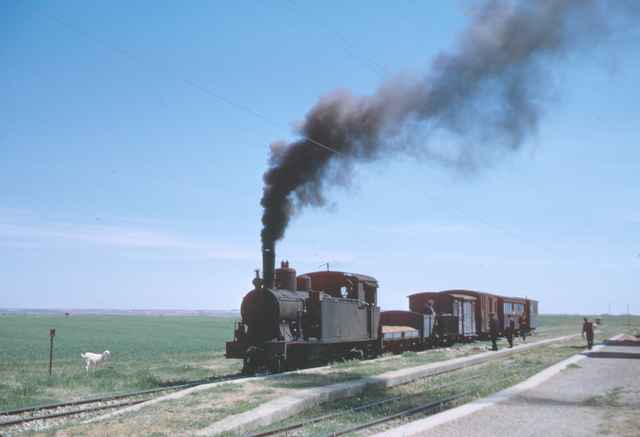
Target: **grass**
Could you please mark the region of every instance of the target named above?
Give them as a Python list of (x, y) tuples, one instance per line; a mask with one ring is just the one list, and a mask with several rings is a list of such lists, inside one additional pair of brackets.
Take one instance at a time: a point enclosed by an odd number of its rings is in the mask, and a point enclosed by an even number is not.
[[(224, 342), (233, 337), (233, 318), (215, 317), (105, 316), (6, 316), (0, 316), (0, 410), (44, 403), (63, 401), (83, 397), (157, 387), (237, 371), (240, 365), (235, 361), (224, 359)], [(108, 348), (112, 354), (112, 360), (106, 366), (86, 374), (80, 353), (87, 351), (100, 352)], [(49, 328), (55, 328), (53, 376), (48, 377)]]
[(582, 403), (586, 406), (598, 408), (601, 413), (604, 420), (599, 424), (599, 435), (610, 435), (622, 437), (636, 437), (640, 428), (640, 416), (638, 412), (640, 393), (632, 391), (625, 387), (614, 387), (602, 395), (589, 398)]
[[(225, 341), (232, 337), (233, 319), (206, 317), (157, 317), (135, 316), (113, 317), (79, 317), (74, 321), (61, 317), (5, 317), (0, 317), (0, 385), (0, 400), (8, 399), (15, 404), (32, 404), (34, 399), (66, 400), (73, 396), (152, 387), (171, 381), (194, 379), (218, 373), (227, 373), (241, 364), (235, 360), (225, 360), (222, 355)], [(414, 366), (480, 352), (490, 342), (477, 342), (419, 354), (410, 352), (384, 360), (370, 361), (348, 361), (336, 363), (329, 369), (239, 385), (225, 384), (215, 388), (191, 394), (179, 400), (160, 403), (100, 424), (103, 435), (173, 435), (201, 429), (226, 416), (253, 409), (262, 402), (312, 386), (318, 386), (373, 375), (400, 368)], [(362, 402), (396, 394), (416, 394), (410, 405), (416, 405), (462, 389), (454, 384), (472, 375), (475, 381), (464, 386), (473, 389), (465, 400), (491, 393), (519, 381), (580, 349), (583, 341), (577, 338), (573, 343), (545, 346), (509, 359), (420, 381), (385, 391), (370, 390), (360, 397), (329, 403), (297, 417), (293, 421), (333, 411), (341, 411)], [(75, 344), (94, 345), (93, 349), (100, 349), (99, 342), (106, 340), (115, 357), (109, 367), (101, 369), (88, 377), (84, 374)], [(540, 330), (530, 341), (580, 333), (582, 316), (542, 316)], [(40, 336), (47, 336), (49, 326), (57, 327), (60, 347), (57, 357), (56, 374), (50, 380), (46, 375), (46, 355), (31, 363), (28, 358), (44, 353), (34, 354), (33, 348), (40, 348)], [(635, 317), (628, 326), (625, 317), (606, 318), (595, 340), (640, 327), (640, 317)], [(400, 402), (357, 415), (350, 414), (333, 425), (343, 427), (350, 423), (358, 423), (405, 408), (408, 404)], [(69, 429), (84, 434), (97, 432), (96, 426), (72, 425)], [(5, 328), (10, 325), (15, 339), (5, 341)], [(317, 434), (330, 431), (332, 425), (329, 421)], [(12, 365), (3, 357), (6, 349)], [(451, 382), (455, 383), (448, 388), (437, 387)], [(503, 339), (500, 348), (507, 346)], [(30, 344), (32, 349), (21, 347)]]
[(609, 390), (603, 395), (591, 397), (583, 402), (586, 406), (604, 407), (602, 406), (615, 407), (617, 408), (625, 406), (621, 402), (624, 387), (616, 387)]
[(154, 435), (159, 436), (192, 435), (197, 431), (207, 428), (212, 423), (230, 415), (239, 414), (254, 409), (263, 403), (278, 397), (282, 392), (254, 383), (249, 382), (244, 384), (225, 383), (209, 389), (191, 393), (184, 397), (147, 406), (137, 411), (128, 412), (119, 416), (101, 421), (97, 424), (82, 424), (70, 422), (46, 430), (45, 434), (50, 436), (85, 435), (105, 436), (122, 435)]

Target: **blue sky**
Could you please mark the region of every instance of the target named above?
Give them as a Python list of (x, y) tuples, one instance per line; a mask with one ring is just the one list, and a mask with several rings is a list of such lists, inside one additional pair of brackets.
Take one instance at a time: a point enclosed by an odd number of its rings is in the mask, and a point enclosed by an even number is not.
[[(369, 95), (383, 79), (395, 74), (425, 72), (436, 53), (453, 48), (474, 2), (446, 2), (433, 9), (427, 2), (232, 2), (79, 2), (5, 2), (0, 9), (0, 307), (237, 309), (259, 263), (260, 198), (270, 142), (294, 139), (293, 126), (322, 95), (339, 87)], [(326, 261), (337, 269), (374, 275), (380, 282), (380, 301), (384, 309), (404, 309), (408, 293), (458, 287), (537, 297), (544, 312), (592, 312), (640, 310), (640, 234), (638, 116), (640, 61), (636, 33), (615, 35), (613, 44), (564, 57), (541, 85), (551, 93), (538, 134), (517, 153), (500, 158), (487, 169), (468, 175), (406, 157), (358, 166), (352, 187), (330, 191), (331, 207), (305, 211), (293, 221), (277, 251), (301, 272), (315, 270)]]

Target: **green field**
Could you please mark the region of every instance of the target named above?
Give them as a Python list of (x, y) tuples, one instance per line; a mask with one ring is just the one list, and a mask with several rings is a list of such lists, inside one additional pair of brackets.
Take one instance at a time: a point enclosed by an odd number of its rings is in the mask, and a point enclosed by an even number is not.
[[(224, 342), (233, 338), (234, 319), (229, 317), (127, 316), (59, 316), (3, 315), (0, 319), (0, 410), (28, 405), (59, 401), (102, 394), (148, 388), (238, 371), (240, 364), (233, 360), (224, 360)], [(106, 366), (86, 374), (80, 352), (103, 352), (106, 348), (112, 353), (112, 359)], [(48, 376), (49, 328), (56, 328), (53, 377)]]
[[(60, 316), (4, 315), (0, 318), (0, 410), (24, 406), (155, 387), (239, 371), (241, 364), (238, 360), (224, 360), (224, 342), (232, 338), (234, 319), (229, 317), (163, 316)], [(538, 338), (554, 337), (579, 332), (581, 325), (581, 316), (542, 316)], [(100, 352), (109, 348), (113, 359), (104, 367), (86, 374), (80, 354), (87, 351)], [(626, 328), (627, 317), (605, 317), (601, 337), (633, 328)], [(56, 328), (53, 377), (48, 376), (49, 328)], [(632, 317), (632, 326), (640, 326), (640, 317)]]

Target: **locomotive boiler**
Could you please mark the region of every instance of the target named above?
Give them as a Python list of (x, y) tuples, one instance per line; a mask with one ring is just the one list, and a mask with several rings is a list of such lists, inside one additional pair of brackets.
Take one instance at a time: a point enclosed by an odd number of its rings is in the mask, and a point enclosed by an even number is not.
[(246, 294), (241, 305), (241, 321), (236, 324), (234, 340), (226, 343), (226, 358), (243, 359), (243, 372), (252, 373), (263, 370), (277, 372), (316, 365), (340, 358), (369, 357), (379, 355), (382, 350), (382, 338), (379, 327), (380, 309), (377, 304), (378, 282), (370, 276), (334, 271), (313, 272), (298, 276), (286, 260), (282, 262), (280, 268), (275, 269), (275, 247), (265, 244), (262, 249), (263, 265), (261, 279), (257, 270), (253, 284), (255, 288)]

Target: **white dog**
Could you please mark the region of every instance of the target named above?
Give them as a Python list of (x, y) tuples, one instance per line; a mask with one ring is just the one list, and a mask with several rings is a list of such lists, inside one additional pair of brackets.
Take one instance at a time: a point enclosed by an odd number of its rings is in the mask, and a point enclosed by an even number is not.
[(88, 352), (79, 355), (85, 360), (85, 366), (87, 373), (91, 367), (96, 368), (100, 364), (110, 359), (111, 353), (107, 350), (100, 354)]

